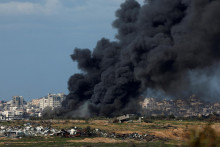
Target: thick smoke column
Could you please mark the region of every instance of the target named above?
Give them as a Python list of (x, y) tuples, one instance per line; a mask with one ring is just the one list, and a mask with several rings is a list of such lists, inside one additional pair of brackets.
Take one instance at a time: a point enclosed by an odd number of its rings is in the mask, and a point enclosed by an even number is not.
[(121, 7), (116, 13), (117, 19), (113, 22), (113, 26), (118, 30), (116, 37), (118, 41), (112, 42), (107, 39), (100, 39), (92, 53), (89, 49), (80, 49), (76, 48), (71, 56), (73, 60), (78, 62), (78, 66), (83, 72), (80, 74), (75, 74), (70, 78), (68, 83), (70, 92), (67, 98), (63, 103), (63, 107), (70, 115), (75, 116), (83, 105), (88, 107), (86, 114), (104, 116), (112, 116), (127, 113), (134, 113), (138, 112), (138, 104), (140, 95), (144, 93), (149, 89), (162, 91), (168, 95), (181, 97), (188, 96), (192, 92), (191, 88), (194, 79), (190, 76), (190, 72), (207, 70), (208, 67), (218, 63), (220, 56), (220, 8), (220, 0), (149, 0), (142, 6), (134, 0), (126, 0)]

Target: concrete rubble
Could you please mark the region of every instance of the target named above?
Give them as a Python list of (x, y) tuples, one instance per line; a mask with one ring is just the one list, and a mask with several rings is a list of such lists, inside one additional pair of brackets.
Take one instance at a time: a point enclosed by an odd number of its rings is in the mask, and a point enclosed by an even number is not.
[(98, 129), (94, 129), (89, 127), (83, 128), (75, 127), (67, 129), (56, 129), (49, 126), (50, 127), (44, 127), (40, 125), (36, 126), (36, 123), (34, 126), (29, 123), (27, 123), (22, 126), (0, 126), (0, 136), (3, 137), (18, 138), (27, 137), (31, 137), (42, 136), (40, 137), (49, 136), (56, 136), (72, 138), (75, 137), (104, 137), (109, 138), (128, 139), (143, 140), (150, 141), (154, 141), (158, 140), (163, 141), (167, 141), (168, 139), (166, 138), (162, 138), (154, 136), (156, 135), (144, 134), (133, 133), (127, 134), (123, 134), (112, 132), (108, 132)]

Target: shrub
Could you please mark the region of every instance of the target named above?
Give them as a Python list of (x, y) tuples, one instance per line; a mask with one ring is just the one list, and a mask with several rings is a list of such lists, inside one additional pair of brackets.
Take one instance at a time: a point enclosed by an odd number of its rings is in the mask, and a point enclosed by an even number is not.
[(153, 123), (153, 121), (149, 119), (145, 118), (144, 117), (143, 122), (148, 123)]
[(196, 130), (195, 129), (190, 131), (188, 141), (188, 145), (191, 147), (218, 147), (218, 146), (220, 143), (220, 138), (216, 133), (214, 129), (209, 125), (207, 125), (202, 131)]

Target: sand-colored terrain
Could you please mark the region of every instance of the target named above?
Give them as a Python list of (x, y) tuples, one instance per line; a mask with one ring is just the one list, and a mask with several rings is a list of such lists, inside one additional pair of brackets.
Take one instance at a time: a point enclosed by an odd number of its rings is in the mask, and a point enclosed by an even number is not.
[(87, 138), (80, 140), (70, 140), (67, 142), (82, 142), (97, 143), (117, 143), (128, 142), (126, 143), (131, 142), (137, 142), (139, 141), (131, 140), (132, 139), (126, 140), (122, 140), (110, 138), (98, 137), (94, 138)]
[[(164, 120), (154, 120), (150, 123), (140, 122), (137, 121), (121, 123), (111, 123), (110, 119), (100, 120), (95, 120), (92, 119), (88, 120), (59, 120), (29, 121), (34, 125), (35, 124), (48, 126), (54, 128), (63, 129), (67, 130), (76, 126), (76, 127), (81, 128), (85, 128), (89, 126), (92, 129), (97, 129), (101, 130), (105, 132), (118, 134), (120, 135), (136, 133), (143, 135), (146, 134), (153, 136), (156, 138), (163, 138), (156, 141), (169, 142), (175, 142), (179, 144), (185, 143), (189, 135), (191, 130), (202, 131), (208, 124), (214, 130), (218, 137), (220, 136), (220, 123), (215, 123), (209, 124), (208, 122), (194, 121), (186, 121)], [(138, 144), (143, 143), (147, 143), (150, 141), (147, 139), (141, 139), (137, 140), (129, 138), (123, 139), (124, 138), (93, 137), (71, 138), (64, 138), (63, 142), (63, 144), (85, 143), (117, 144), (123, 143), (127, 144), (132, 143)], [(20, 144), (35, 145), (47, 143), (48, 144), (57, 144), (59, 141), (55, 138), (45, 138), (42, 140), (33, 140), (31, 141), (27, 140), (23, 141), (18, 139), (13, 139), (2, 137), (0, 143), (0, 147), (8, 144), (11, 145)], [(11, 122), (8, 126), (14, 125), (23, 124), (20, 122)], [(150, 142), (154, 142), (153, 138)], [(23, 123), (27, 123), (26, 121)]]

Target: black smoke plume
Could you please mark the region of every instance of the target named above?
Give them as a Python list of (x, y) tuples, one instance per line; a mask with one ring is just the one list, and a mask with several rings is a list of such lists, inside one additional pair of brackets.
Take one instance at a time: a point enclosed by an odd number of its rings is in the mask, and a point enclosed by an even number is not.
[[(112, 116), (127, 113), (137, 113), (139, 109), (138, 103), (141, 95), (149, 89), (161, 91), (168, 95), (182, 97), (189, 95), (192, 91), (192, 83), (197, 80), (195, 75), (193, 79), (190, 73), (197, 72), (203, 72), (208, 74), (211, 67), (219, 62), (220, 54), (220, 0), (146, 0), (142, 7), (136, 0), (126, 0), (116, 12), (117, 19), (113, 22), (113, 26), (119, 31), (116, 35), (116, 41), (110, 41), (104, 38), (99, 41), (93, 51), (86, 49), (82, 49), (76, 48), (71, 56), (72, 59), (78, 63), (78, 68), (82, 70), (82, 73), (74, 74), (69, 80), (68, 84), (69, 94), (63, 103), (63, 107), (69, 115), (76, 116), (81, 109), (86, 111), (83, 114), (92, 116), (96, 115), (101, 116)], [(201, 84), (196, 91), (201, 94)]]

